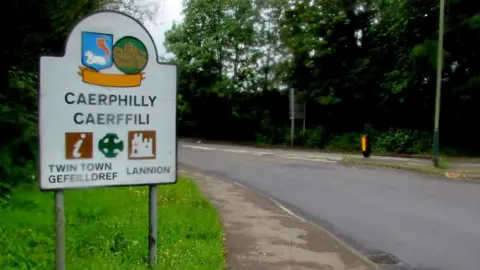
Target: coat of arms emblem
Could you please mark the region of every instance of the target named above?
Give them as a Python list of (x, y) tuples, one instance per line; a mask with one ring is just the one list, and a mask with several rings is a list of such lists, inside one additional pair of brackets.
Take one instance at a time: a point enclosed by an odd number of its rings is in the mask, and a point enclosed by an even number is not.
[[(113, 34), (92, 32), (82, 32), (81, 66), (79, 74), (85, 83), (101, 86), (116, 87), (136, 87), (141, 85), (141, 81), (145, 79), (143, 71), (148, 63), (148, 52), (145, 45), (137, 38), (130, 36), (122, 37), (115, 44)], [(109, 72), (102, 72), (110, 69), (114, 66), (124, 74), (115, 73), (115, 69)]]

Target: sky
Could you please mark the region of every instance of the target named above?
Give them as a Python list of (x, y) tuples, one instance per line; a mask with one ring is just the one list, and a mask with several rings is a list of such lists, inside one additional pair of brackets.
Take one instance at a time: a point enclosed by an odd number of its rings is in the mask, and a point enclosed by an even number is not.
[(164, 33), (169, 30), (172, 26), (174, 21), (180, 22), (182, 18), (181, 12), (183, 0), (154, 0), (159, 6), (157, 17), (154, 23), (146, 23), (145, 25), (148, 30), (152, 36), (156, 45), (158, 51), (159, 57), (166, 57), (166, 50), (163, 44), (164, 40)]

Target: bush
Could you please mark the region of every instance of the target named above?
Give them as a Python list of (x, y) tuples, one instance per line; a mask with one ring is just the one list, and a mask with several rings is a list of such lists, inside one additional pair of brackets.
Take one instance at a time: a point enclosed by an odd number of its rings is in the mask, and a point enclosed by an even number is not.
[(354, 151), (360, 151), (361, 147), (360, 143), (361, 137), (362, 134), (355, 132), (348, 132), (343, 134), (339, 135), (332, 136), (326, 146), (327, 149), (337, 150)]
[[(431, 151), (432, 141), (432, 137), (430, 133), (416, 130), (398, 129), (393, 128), (387, 131), (383, 132), (376, 130), (372, 125), (366, 124), (362, 133), (354, 132), (349, 132), (341, 134), (335, 134), (328, 136), (328, 134), (323, 126), (318, 126), (313, 129), (307, 129), (304, 133), (302, 128), (295, 129), (295, 136), (294, 145), (303, 145), (310, 148), (324, 148), (334, 150), (352, 151), (357, 152), (361, 151), (361, 136), (365, 134), (370, 136), (373, 153), (393, 153), (416, 154), (425, 153)], [(262, 132), (256, 133), (256, 142), (260, 144), (268, 144), (272, 145), (277, 144), (290, 145), (291, 141), (290, 127), (277, 128), (269, 127), (263, 127)]]
[(317, 148), (321, 148), (325, 146), (325, 130), (323, 126), (317, 126), (317, 127), (313, 129), (306, 129), (303, 135), (304, 137), (304, 144), (306, 147)]
[(0, 146), (0, 197), (4, 200), (8, 198), (11, 188), (20, 183), (25, 182), (32, 181), (32, 175), (35, 171), (37, 140), (37, 90), (37, 74), (25, 72), (12, 67), (9, 73), (9, 81), (10, 87), (3, 90), (0, 99), (0, 125), (2, 128), (2, 140)]
[[(279, 128), (263, 128), (261, 132), (256, 133), (256, 144), (276, 145), (281, 144), (286, 146), (291, 144), (291, 131), (290, 127), (283, 127)], [(319, 148), (324, 147), (325, 143), (324, 129), (321, 125), (313, 129), (308, 129), (304, 131), (302, 128), (296, 128), (294, 132), (294, 145), (303, 145), (307, 147), (314, 148)]]
[(382, 152), (389, 152), (411, 154), (417, 154), (426, 152), (430, 150), (432, 145), (432, 136), (427, 132), (423, 132), (415, 130), (395, 129), (391, 129), (388, 131), (383, 133), (373, 141), (373, 151)]
[(277, 128), (273, 127), (271, 128), (265, 128), (260, 131), (262, 132), (257, 132), (255, 136), (256, 138), (256, 143), (259, 144), (275, 145), (280, 144), (285, 144), (286, 142), (290, 143), (290, 129), (283, 127)]
[(16, 186), (22, 183), (34, 181), (35, 177), (33, 177), (36, 172), (36, 168), (35, 164), (33, 160), (23, 160), (23, 164), (21, 166), (19, 160), (15, 160), (15, 156), (12, 152), (6, 151), (2, 151), (0, 154), (0, 206), (10, 198), (11, 194), (11, 190)]
[[(304, 145), (304, 134), (303, 129), (299, 128), (296, 128), (294, 131), (294, 145)], [(291, 128), (284, 128), (285, 131), (283, 139), (283, 145), (290, 145), (291, 143)]]

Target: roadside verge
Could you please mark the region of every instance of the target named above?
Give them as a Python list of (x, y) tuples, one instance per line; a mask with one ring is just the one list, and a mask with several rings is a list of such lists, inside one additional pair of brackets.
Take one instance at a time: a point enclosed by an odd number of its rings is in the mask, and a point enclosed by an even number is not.
[[(66, 249), (67, 269), (139, 269), (150, 269), (147, 264), (148, 206), (148, 187), (103, 188), (65, 191), (66, 223)], [(156, 269), (202, 269), (207, 270), (224, 269), (223, 231), (217, 211), (209, 201), (203, 197), (195, 183), (187, 178), (180, 178), (176, 185), (160, 186), (158, 190), (158, 264)], [(53, 196), (52, 192), (40, 192), (36, 186), (24, 186), (14, 190), (13, 198), (7, 203), (0, 206), (0, 269), (54, 269), (55, 259)]]
[(428, 174), (430, 175), (460, 180), (480, 180), (480, 166), (470, 166), (466, 165), (462, 166), (458, 166), (446, 164), (441, 168), (436, 168), (430, 163), (425, 163), (391, 160), (381, 160), (373, 158), (365, 159), (366, 158), (345, 157), (338, 163), (346, 165), (359, 165), (381, 167), (386, 168), (399, 169)]

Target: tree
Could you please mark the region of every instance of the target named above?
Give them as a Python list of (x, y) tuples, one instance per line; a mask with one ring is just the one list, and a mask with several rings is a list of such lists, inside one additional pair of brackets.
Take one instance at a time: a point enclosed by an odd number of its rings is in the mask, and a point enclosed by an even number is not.
[[(432, 131), (435, 81), (436, 42), (438, 34), (438, 1), (398, 0), (299, 0), (295, 1), (281, 0), (187, 0), (184, 7), (185, 19), (167, 34), (166, 47), (177, 56), (173, 60), (181, 65), (181, 90), (185, 102), (190, 105), (190, 112), (184, 119), (196, 123), (200, 133), (207, 130), (210, 135), (227, 134), (220, 127), (243, 121), (251, 127), (252, 135), (265, 130), (263, 137), (285, 137), (274, 133), (285, 133), (288, 117), (287, 88), (307, 96), (310, 127), (320, 126), (326, 140), (333, 140), (338, 134), (346, 132), (362, 132), (364, 126), (375, 127), (383, 142), (418, 140), (423, 147), (390, 147), (399, 151), (428, 150), (428, 140), (420, 139), (419, 134)], [(475, 44), (479, 42), (480, 10), (473, 0), (453, 0), (446, 3), (445, 59), (442, 113), (442, 127), (450, 132), (442, 132), (442, 143), (460, 145), (454, 138), (461, 136), (471, 149), (480, 147), (467, 130), (480, 110), (476, 105), (479, 99), (479, 62)], [(206, 122), (217, 117), (220, 113), (224, 122), (211, 125)], [(275, 107), (263, 99), (270, 94), (275, 95)], [(222, 111), (210, 110), (212, 106)]]

